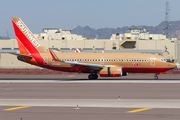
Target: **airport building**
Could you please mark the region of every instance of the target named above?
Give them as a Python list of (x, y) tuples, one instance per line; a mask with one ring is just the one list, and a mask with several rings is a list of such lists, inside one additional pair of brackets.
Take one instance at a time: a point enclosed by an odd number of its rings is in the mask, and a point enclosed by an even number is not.
[[(44, 28), (42, 33), (33, 35), (45, 46), (49, 48), (52, 48), (59, 51), (66, 52), (74, 52), (75, 48), (79, 48), (82, 52), (103, 52), (101, 51), (108, 52), (134, 52), (134, 50), (138, 52), (138, 50), (143, 51), (149, 50), (149, 53), (160, 54), (156, 51), (165, 51), (161, 53), (161, 55), (162, 55), (176, 62), (180, 62), (180, 41), (175, 38), (171, 39), (167, 39), (165, 35), (159, 34), (149, 34), (147, 30), (146, 29), (142, 29), (136, 28), (128, 29), (128, 32), (124, 34), (112, 34), (111, 38), (109, 39), (95, 39), (97, 38), (91, 39), (87, 38), (80, 35), (73, 34), (72, 35), (70, 30), (62, 30), (58, 28)], [(0, 58), (0, 68), (37, 68), (36, 66), (30, 65), (29, 64), (18, 61), (16, 56), (11, 54), (7, 54), (6, 52), (10, 53), (11, 52), (15, 52), (19, 50), (18, 47), (16, 39), (11, 39), (9, 40), (0, 40), (0, 47), (1, 51)], [(150, 51), (152, 50), (157, 50), (154, 52)]]

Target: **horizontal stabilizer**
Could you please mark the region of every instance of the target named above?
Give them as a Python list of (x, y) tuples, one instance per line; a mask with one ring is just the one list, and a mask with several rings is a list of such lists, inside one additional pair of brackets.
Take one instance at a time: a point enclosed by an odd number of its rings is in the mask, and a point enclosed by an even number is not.
[(32, 58), (32, 56), (19, 54), (17, 53), (9, 53), (11, 54), (25, 58)]

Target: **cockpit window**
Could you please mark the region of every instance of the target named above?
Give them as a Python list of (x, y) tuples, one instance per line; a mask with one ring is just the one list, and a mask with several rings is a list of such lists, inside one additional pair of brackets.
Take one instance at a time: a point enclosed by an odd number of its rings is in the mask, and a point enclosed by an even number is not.
[(161, 61), (166, 62), (171, 62), (170, 59), (161, 59)]

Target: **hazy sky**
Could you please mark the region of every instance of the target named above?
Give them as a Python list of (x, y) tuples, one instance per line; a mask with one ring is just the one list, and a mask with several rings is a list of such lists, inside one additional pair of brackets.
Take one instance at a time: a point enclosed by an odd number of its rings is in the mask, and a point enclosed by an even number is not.
[[(0, 36), (7, 36), (7, 30), (11, 38), (15, 38), (14, 32), (11, 21), (11, 17), (20, 17), (23, 21), (33, 33), (41, 33), (43, 28), (59, 28), (67, 30), (71, 30), (79, 25), (83, 27), (87, 25), (95, 29), (108, 27), (109, 28), (114, 28), (126, 26), (137, 25), (141, 25), (156, 26), (161, 22), (165, 20), (165, 9), (167, 0), (0, 0)], [(170, 21), (175, 21), (180, 20), (180, 0), (169, 0), (170, 16)]]

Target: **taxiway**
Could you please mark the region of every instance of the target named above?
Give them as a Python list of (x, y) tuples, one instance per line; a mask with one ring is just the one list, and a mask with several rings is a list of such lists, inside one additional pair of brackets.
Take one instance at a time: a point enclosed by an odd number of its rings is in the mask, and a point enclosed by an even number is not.
[(22, 117), (22, 120), (30, 120), (34, 119), (43, 120), (64, 119), (68, 120), (73, 119), (84, 119), (88, 120), (93, 119), (102, 119), (106, 120), (113, 119), (121, 119), (132, 120), (130, 119), (138, 120), (145, 119), (149, 120), (154, 119), (161, 119), (165, 120), (174, 119), (180, 119), (180, 114), (179, 116), (180, 108), (180, 84), (179, 75), (161, 75), (159, 80), (153, 80), (153, 75), (132, 75), (118, 79), (119, 78), (99, 78), (99, 80), (86, 80), (86, 74), (81, 75), (75, 74), (64, 74), (66, 75), (50, 76), (43, 75), (39, 76), (31, 76), (31, 78), (27, 75), (22, 76), (14, 75), (15, 79), (11, 78), (11, 75), (2, 77), (2, 75), (0, 79), (0, 106), (1, 114), (0, 120), (10, 120), (15, 119), (20, 120)]

